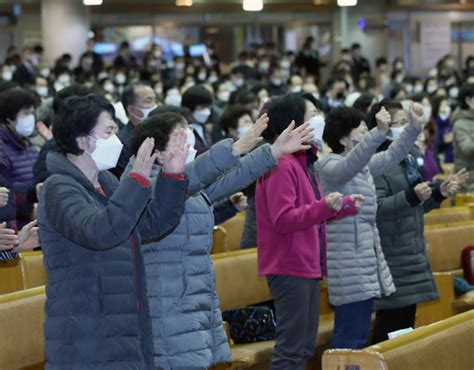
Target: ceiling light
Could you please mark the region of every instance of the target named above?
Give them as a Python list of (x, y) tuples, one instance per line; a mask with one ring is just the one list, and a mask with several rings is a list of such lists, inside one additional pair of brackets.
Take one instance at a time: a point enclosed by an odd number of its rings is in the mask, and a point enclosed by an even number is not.
[(103, 0), (83, 0), (83, 4), (87, 6), (93, 6), (102, 5)]
[(189, 7), (193, 5), (193, 0), (176, 0), (176, 6), (187, 6)]
[(263, 8), (263, 0), (244, 0), (243, 3), (243, 10), (248, 11), (261, 11)]
[(337, 0), (337, 2), (338, 6), (343, 7), (349, 6), (353, 6), (357, 5), (357, 0)]

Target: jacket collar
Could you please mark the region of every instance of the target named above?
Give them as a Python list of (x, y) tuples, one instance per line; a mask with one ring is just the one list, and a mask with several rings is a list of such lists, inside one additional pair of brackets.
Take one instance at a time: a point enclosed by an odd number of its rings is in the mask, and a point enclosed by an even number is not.
[(26, 149), (29, 145), (26, 144), (25, 141), (21, 140), (18, 136), (11, 132), (9, 128), (8, 129), (4, 123), (2, 128), (1, 126), (0, 129), (0, 139), (14, 146), (17, 150), (22, 150)]
[[(80, 169), (67, 159), (67, 158), (63, 153), (55, 152), (50, 152), (47, 156), (46, 163), (48, 171), (53, 175), (56, 174), (61, 175), (65, 175), (73, 178), (80, 184), (86, 188), (91, 191), (95, 191), (95, 187), (83, 173)], [(106, 171), (101, 171), (99, 174), (99, 182), (104, 189), (104, 191), (108, 194), (112, 193), (113, 185), (111, 179), (112, 175)]]

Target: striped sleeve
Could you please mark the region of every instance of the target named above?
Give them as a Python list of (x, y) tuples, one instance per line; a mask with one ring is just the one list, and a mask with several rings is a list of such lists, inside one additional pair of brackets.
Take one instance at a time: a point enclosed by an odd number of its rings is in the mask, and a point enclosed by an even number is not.
[(12, 260), (17, 258), (18, 254), (10, 251), (0, 251), (0, 261)]

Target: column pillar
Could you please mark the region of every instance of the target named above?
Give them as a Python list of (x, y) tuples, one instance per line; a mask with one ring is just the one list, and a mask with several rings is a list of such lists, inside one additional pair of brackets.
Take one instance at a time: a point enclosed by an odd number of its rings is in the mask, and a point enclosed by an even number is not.
[(68, 53), (72, 55), (73, 59), (73, 65), (77, 64), (80, 56), (86, 49), (86, 44), (90, 27), (90, 15), (88, 7), (83, 5), (82, 1), (76, 0), (41, 0), (41, 14), (42, 44), (44, 48), (44, 59), (51, 66), (57, 58), (64, 53)]

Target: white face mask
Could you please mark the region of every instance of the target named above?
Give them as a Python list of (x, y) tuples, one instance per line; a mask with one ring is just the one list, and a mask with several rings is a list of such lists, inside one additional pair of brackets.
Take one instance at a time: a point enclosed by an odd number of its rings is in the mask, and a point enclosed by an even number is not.
[(450, 116), (451, 112), (451, 108), (449, 106), (445, 108), (441, 111), (439, 113), (439, 117), (443, 120), (447, 120)]
[(105, 84), (104, 84), (103, 88), (106, 92), (111, 93), (113, 93), (115, 91), (115, 87), (113, 83), (109, 82)]
[(437, 85), (428, 85), (427, 88), (427, 93), (429, 94), (433, 94), (437, 89), (438, 88)]
[(63, 85), (67, 85), (70, 84), (71, 80), (70, 81), (70, 76), (66, 74), (63, 74), (58, 77), (57, 82)]
[(2, 73), (2, 79), (5, 81), (11, 81), (13, 77), (13, 72), (10, 70), (4, 70)]
[(206, 73), (199, 73), (198, 76), (198, 80), (203, 81), (205, 81), (207, 76)]
[(458, 87), (454, 87), (449, 90), (449, 96), (453, 99), (457, 99), (459, 94), (459, 89)]
[(47, 79), (48, 77), (49, 79), (50, 73), (50, 69), (48, 68), (43, 68), (40, 73), (41, 75), (42, 76)]
[(282, 84), (282, 80), (277, 78), (273, 79), (272, 78), (272, 83), (276, 86), (280, 86)]
[(54, 88), (56, 92), (58, 92), (62, 90), (64, 88), (68, 86), (66, 85), (65, 85), (57, 81), (54, 84)]
[(239, 78), (240, 79), (236, 79), (234, 80), (234, 84), (236, 87), (240, 87), (244, 85), (244, 80)]
[(297, 86), (293, 86), (291, 89), (291, 92), (297, 93), (302, 91), (302, 86), (300, 85), (295, 85)]
[(178, 93), (168, 93), (164, 101), (165, 105), (174, 106), (180, 107), (182, 98), (181, 95)]
[(115, 135), (113, 135), (107, 139), (98, 139), (90, 137), (96, 141), (96, 148), (90, 155), (95, 163), (98, 170), (101, 171), (108, 170), (116, 167), (117, 163), (123, 147), (123, 145), (119, 138)]
[(22, 137), (30, 137), (33, 132), (35, 128), (35, 118), (33, 114), (29, 114), (31, 115), (24, 116), (17, 118), (15, 128), (17, 133)]
[(419, 84), (416, 84), (413, 88), (413, 92), (416, 94), (421, 93), (423, 90), (423, 85)]
[(209, 117), (211, 113), (211, 112), (210, 108), (202, 108), (204, 109), (196, 110), (194, 113), (194, 117), (197, 122), (202, 124), (206, 122)]
[(126, 76), (123, 74), (117, 74), (115, 78), (115, 82), (120, 85), (121, 85), (125, 84), (126, 80)]
[(404, 127), (392, 127), (391, 130), (391, 137), (393, 141), (397, 141), (404, 129)]
[(247, 133), (250, 129), (249, 125), (244, 127), (239, 127), (237, 130), (238, 134), (237, 134), (239, 139), (246, 135)]
[(185, 163), (188, 164), (194, 161), (195, 158), (198, 151), (191, 147), (188, 150)]
[(46, 97), (48, 94), (48, 87), (46, 86), (39, 86), (36, 88), (36, 92), (37, 92), (39, 96), (44, 97)]
[(309, 127), (313, 129), (312, 135), (313, 133), (314, 137), (311, 140), (312, 143), (317, 143), (318, 141), (322, 141), (324, 131), (325, 127), (325, 121), (323, 116), (322, 115), (318, 115), (316, 116), (315, 116), (309, 120)]
[(225, 102), (227, 103), (230, 97), (230, 91), (222, 91), (218, 93), (218, 99), (223, 102)]
[(154, 107), (148, 108), (141, 108), (137, 107), (143, 114), (143, 119), (142, 117), (141, 122), (145, 120), (153, 110), (157, 108), (157, 105), (152, 106)]

